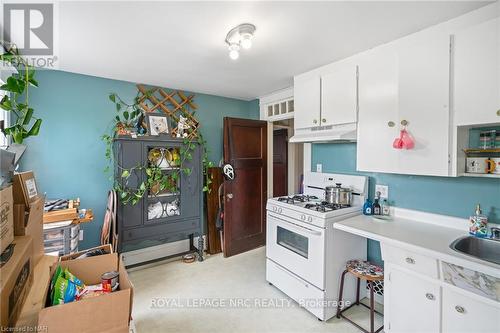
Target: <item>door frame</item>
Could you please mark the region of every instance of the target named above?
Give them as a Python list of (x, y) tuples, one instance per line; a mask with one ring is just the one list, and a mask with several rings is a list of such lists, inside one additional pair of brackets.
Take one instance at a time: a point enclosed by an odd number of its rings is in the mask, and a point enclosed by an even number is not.
[[(300, 185), (299, 175), (304, 173), (304, 167), (303, 169), (305, 155), (304, 144), (294, 143), (288, 142), (287, 170), (288, 178), (288, 195), (299, 193), (298, 192)], [(287, 132), (288, 138), (292, 137), (294, 133), (293, 123), (286, 126), (276, 124), (272, 121), (267, 121), (268, 147), (268, 161), (273, 161), (273, 142), (274, 140), (273, 133), (275, 126), (279, 126), (281, 128), (286, 128)], [(267, 188), (268, 194), (268, 198), (273, 198), (273, 163), (268, 162)]]

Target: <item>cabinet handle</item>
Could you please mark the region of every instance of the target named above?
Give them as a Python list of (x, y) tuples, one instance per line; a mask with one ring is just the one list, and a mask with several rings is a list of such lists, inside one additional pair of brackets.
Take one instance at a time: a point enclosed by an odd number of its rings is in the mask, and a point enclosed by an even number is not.
[(412, 258), (408, 257), (404, 260), (409, 264), (415, 264), (415, 260)]
[(322, 122), (325, 123), (326, 121), (325, 117), (324, 119), (323, 117)]
[(394, 127), (395, 125), (396, 124), (392, 121), (389, 121), (388, 123), (388, 127)]
[(403, 126), (407, 126), (408, 125), (408, 121), (403, 119), (401, 122), (402, 127)]
[(313, 121), (314, 124), (317, 124), (317, 120), (315, 118)]
[(435, 299), (434, 295), (430, 293), (426, 293), (426, 298), (430, 300), (434, 300)]
[(455, 309), (457, 312), (462, 314), (465, 313), (465, 309), (461, 306), (457, 306), (459, 305), (455, 306)]
[(497, 109), (497, 113), (496, 111), (497, 116), (500, 116), (500, 109), (498, 111)]

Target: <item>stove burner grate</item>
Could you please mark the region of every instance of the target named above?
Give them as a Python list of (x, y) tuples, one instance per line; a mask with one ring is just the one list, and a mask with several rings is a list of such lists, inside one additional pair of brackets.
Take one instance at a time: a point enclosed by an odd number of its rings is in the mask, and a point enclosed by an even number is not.
[(319, 198), (315, 196), (305, 195), (295, 195), (293, 196), (284, 197), (280, 197), (279, 196), (278, 201), (287, 203), (292, 204), (294, 204), (298, 202), (307, 202), (312, 200), (316, 200)]
[(325, 201), (324, 201), (320, 203), (305, 204), (307, 205), (303, 206), (307, 209), (315, 210), (321, 212), (325, 212), (349, 207), (351, 207), (347, 205), (331, 204)]

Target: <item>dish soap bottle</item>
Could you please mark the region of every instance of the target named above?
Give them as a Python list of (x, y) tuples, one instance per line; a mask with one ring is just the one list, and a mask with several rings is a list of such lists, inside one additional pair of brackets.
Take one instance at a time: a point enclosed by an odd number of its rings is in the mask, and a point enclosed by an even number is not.
[(390, 214), (390, 206), (387, 200), (388, 199), (384, 199), (382, 203), (382, 215), (384, 215), (389, 216)]
[(380, 215), (382, 214), (381, 207), (379, 203), (380, 197), (380, 192), (377, 192), (374, 201), (372, 208), (372, 214), (375, 215)]
[(469, 234), (473, 235), (477, 237), (483, 238), (487, 236), (488, 230), (487, 226), (488, 220), (486, 216), (482, 214), (481, 209), (479, 203), (476, 207), (475, 215), (469, 217)]
[(367, 198), (363, 206), (363, 214), (366, 215), (372, 215), (372, 202)]

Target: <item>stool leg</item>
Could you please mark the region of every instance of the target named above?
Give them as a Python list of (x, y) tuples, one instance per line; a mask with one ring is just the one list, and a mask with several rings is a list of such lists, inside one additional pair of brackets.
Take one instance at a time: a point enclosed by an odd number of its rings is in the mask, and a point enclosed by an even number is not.
[(360, 303), (360, 281), (361, 281), (359, 277), (357, 279), (357, 288), (356, 301), (356, 305), (359, 305)]
[(373, 282), (368, 280), (370, 292), (370, 332), (373, 333), (374, 333), (374, 309), (375, 311), (374, 304), (374, 293)]
[(342, 301), (343, 293), (344, 282), (345, 276), (348, 271), (346, 270), (342, 273), (341, 277), (341, 281), (339, 291), (339, 295), (337, 303), (337, 310), (336, 317), (339, 318), (340, 318), (341, 307), (340, 305)]

